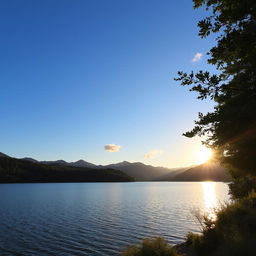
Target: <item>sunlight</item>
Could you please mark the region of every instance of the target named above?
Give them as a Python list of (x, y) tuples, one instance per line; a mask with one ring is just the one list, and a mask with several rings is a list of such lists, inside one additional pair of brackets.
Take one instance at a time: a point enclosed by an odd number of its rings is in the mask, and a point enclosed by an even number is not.
[(200, 164), (204, 163), (211, 159), (212, 155), (212, 150), (208, 148), (204, 147), (201, 147), (198, 152), (197, 155), (199, 165)]
[(204, 201), (205, 211), (208, 215), (209, 217), (214, 219), (215, 217), (214, 208), (216, 207), (217, 201), (216, 197), (215, 182), (202, 182), (203, 193)]

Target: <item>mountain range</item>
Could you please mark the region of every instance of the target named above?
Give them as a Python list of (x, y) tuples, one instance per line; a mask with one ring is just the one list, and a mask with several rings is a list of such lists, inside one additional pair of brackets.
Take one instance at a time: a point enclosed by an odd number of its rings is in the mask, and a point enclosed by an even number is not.
[[(20, 159), (13, 158), (5, 154), (0, 152), (0, 182), (10, 180), (10, 182), (17, 180), (30, 181), (32, 182), (42, 180), (43, 182), (52, 181), (88, 181), (159, 181), (203, 181), (207, 180), (212, 181), (229, 181), (230, 179), (227, 171), (218, 164), (209, 162), (196, 166), (191, 167), (175, 168), (156, 167), (138, 162), (133, 163), (125, 161), (119, 163), (106, 165), (96, 165), (81, 159), (75, 162), (67, 162), (63, 160), (49, 161), (40, 161), (28, 157)], [(64, 177), (59, 177), (60, 173)]]
[(75, 162), (67, 162), (63, 160), (49, 161), (38, 161), (32, 158), (22, 158), (22, 160), (31, 161), (29, 162), (38, 163), (49, 165), (67, 166), (78, 167), (82, 167), (98, 169), (111, 169), (118, 170), (122, 171), (128, 175), (135, 178), (138, 181), (149, 181), (157, 179), (160, 176), (165, 175), (173, 171), (180, 169), (181, 168), (175, 168), (171, 169), (162, 167), (155, 167), (138, 162), (134, 163), (131, 163), (127, 161), (120, 162), (120, 163), (105, 165), (96, 165), (83, 160), (82, 159)]
[(84, 168), (101, 169), (111, 169), (118, 170), (123, 172), (127, 175), (134, 178), (137, 181), (202, 181), (206, 180), (219, 181), (226, 181), (230, 180), (230, 178), (227, 171), (217, 163), (205, 163), (197, 166), (191, 167), (173, 168), (159, 167), (155, 167), (150, 165), (146, 165), (140, 162), (136, 162), (132, 163), (127, 161), (122, 162), (103, 166), (104, 165), (96, 165), (81, 159), (75, 162), (67, 162), (63, 160), (49, 161), (38, 161), (32, 158), (23, 158), (23, 159), (31, 162), (44, 164), (47, 165), (64, 166)]
[(134, 179), (121, 171), (108, 168), (95, 169), (87, 167), (79, 167), (63, 165), (64, 160), (57, 163), (59, 164), (48, 164), (42, 163), (33, 159), (18, 159), (10, 157), (4, 154), (0, 153), (0, 183), (14, 183), (47, 182), (123, 182), (134, 181)]

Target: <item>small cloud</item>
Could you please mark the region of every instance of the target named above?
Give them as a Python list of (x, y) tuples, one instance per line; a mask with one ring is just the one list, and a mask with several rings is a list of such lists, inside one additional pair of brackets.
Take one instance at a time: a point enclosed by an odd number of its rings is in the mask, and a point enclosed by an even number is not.
[(196, 53), (193, 58), (192, 61), (193, 63), (196, 62), (200, 61), (203, 55), (202, 53)]
[(116, 152), (120, 150), (121, 146), (113, 144), (108, 144), (104, 146), (104, 150), (110, 152)]
[(151, 158), (155, 158), (157, 156), (162, 154), (164, 152), (161, 150), (153, 150), (148, 153), (144, 155), (144, 158), (150, 159)]

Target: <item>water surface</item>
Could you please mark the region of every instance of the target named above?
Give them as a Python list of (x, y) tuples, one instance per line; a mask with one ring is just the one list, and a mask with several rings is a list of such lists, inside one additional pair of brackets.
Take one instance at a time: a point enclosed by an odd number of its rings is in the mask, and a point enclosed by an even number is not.
[(102, 256), (119, 255), (119, 250), (131, 243), (136, 243), (145, 237), (162, 235), (170, 242), (175, 244), (183, 241), (185, 235), (188, 231), (199, 232), (200, 228), (193, 215), (194, 210), (211, 213), (211, 209), (228, 200), (228, 186), (220, 182), (136, 182), (132, 183), (56, 183), (34, 184), (0, 184), (0, 256), (19, 255), (30, 256), (60, 255), (65, 256), (78, 255)]

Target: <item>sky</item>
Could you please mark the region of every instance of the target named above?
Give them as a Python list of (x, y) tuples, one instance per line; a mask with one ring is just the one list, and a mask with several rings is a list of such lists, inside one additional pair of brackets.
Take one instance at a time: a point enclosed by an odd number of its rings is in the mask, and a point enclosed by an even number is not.
[(206, 70), (214, 71), (213, 67), (208, 65), (206, 53), (214, 44), (214, 38), (200, 39), (198, 35), (197, 22), (207, 15), (203, 9), (194, 10), (192, 0), (167, 1), (163, 0), (59, 0), (29, 1), (12, 0), (0, 2), (0, 112), (1, 116), (0, 135), (0, 151), (16, 158), (30, 157), (40, 160), (52, 160), (63, 159), (67, 161), (75, 161), (81, 159), (97, 164), (106, 164), (124, 161), (139, 162), (156, 166), (177, 167), (193, 165), (198, 163), (197, 153), (202, 146), (199, 138), (188, 139), (181, 134), (192, 128), (199, 111), (205, 113), (212, 110), (214, 102), (195, 99), (197, 95), (173, 80), (179, 70), (188, 71)]

